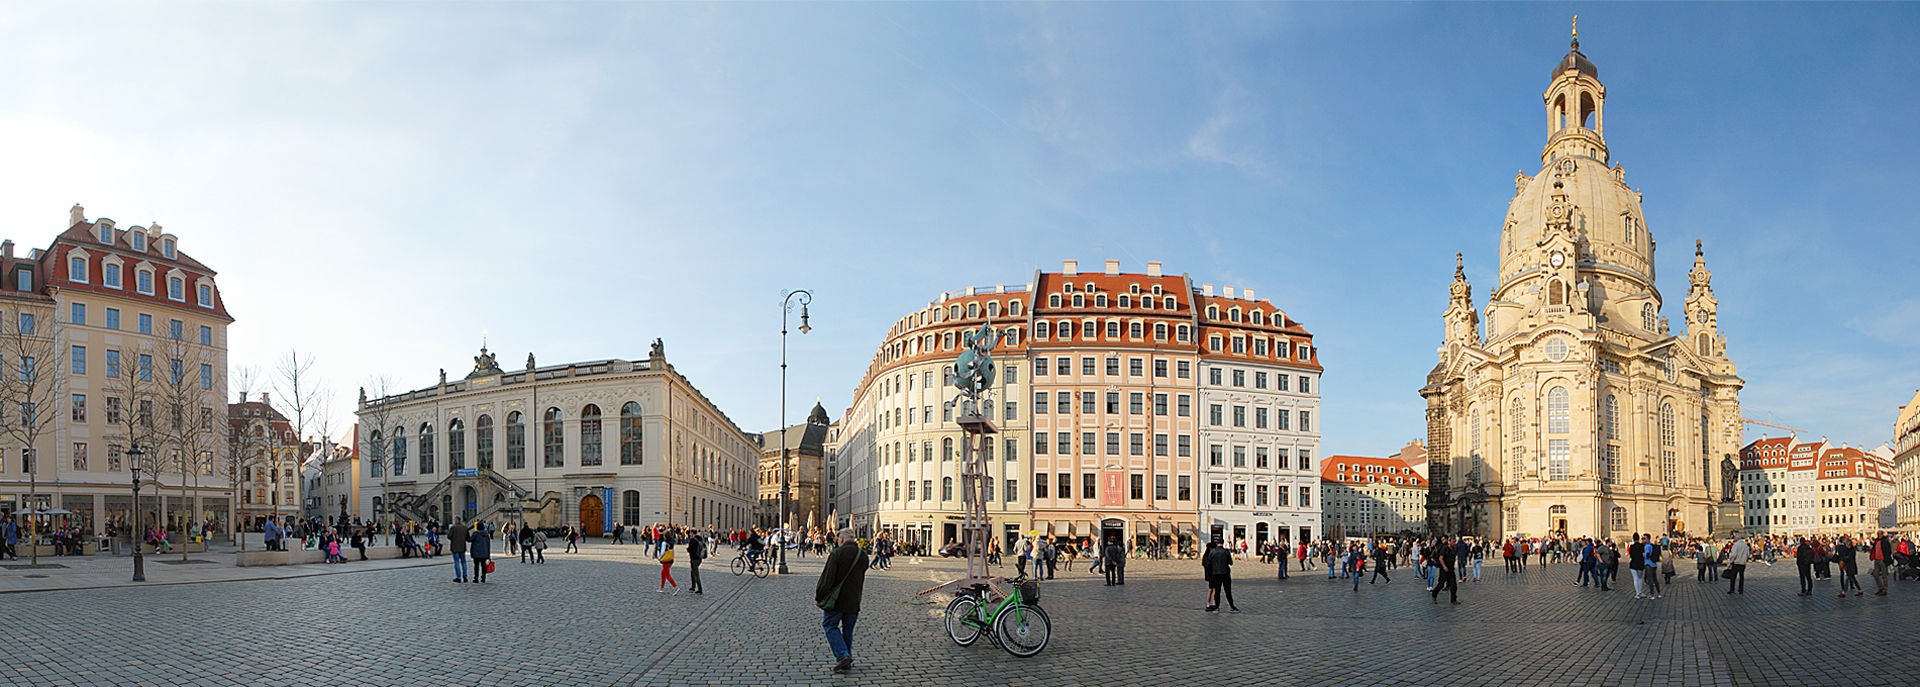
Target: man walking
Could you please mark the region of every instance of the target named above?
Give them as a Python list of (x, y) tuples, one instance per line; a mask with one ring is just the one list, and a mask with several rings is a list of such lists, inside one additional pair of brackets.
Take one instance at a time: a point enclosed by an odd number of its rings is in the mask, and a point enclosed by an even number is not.
[(1385, 578), (1387, 582), (1391, 584), (1391, 578), (1387, 571), (1392, 554), (1385, 546), (1376, 546), (1373, 555), (1375, 563), (1373, 574), (1367, 583), (1374, 584), (1377, 579)]
[(832, 672), (843, 673), (851, 669), (854, 662), (852, 654), (852, 635), (859, 612), (865, 573), (869, 564), (867, 556), (857, 544), (855, 530), (846, 527), (838, 532), (839, 545), (828, 558), (816, 586), (816, 604), (823, 612), (822, 628), (836, 661), (831, 668)]
[(1443, 554), (1429, 558), (1436, 570), (1436, 578), (1433, 588), (1429, 591), (1433, 603), (1437, 603), (1437, 594), (1444, 588), (1449, 592), (1451, 604), (1459, 604), (1457, 590), (1456, 564), (1453, 557)]
[(467, 566), (466, 555), (468, 548), (468, 542), (460, 522), (456, 519), (449, 531), (449, 547), (453, 564), (456, 582), (463, 583), (467, 581)]
[(1877, 586), (1876, 596), (1887, 596), (1888, 566), (1893, 554), (1893, 547), (1885, 532), (1881, 530), (1870, 544), (1870, 559), (1873, 567), (1872, 574)]
[(491, 540), (484, 523), (476, 523), (468, 539), (469, 551), (473, 568), (472, 578), (477, 584), (486, 582), (487, 571), (486, 567), (489, 563)]
[(688, 539), (687, 547), (690, 572), (690, 583), (688, 591), (693, 594), (704, 594), (700, 576), (700, 566), (707, 553), (706, 536), (695, 532)]
[(1743, 539), (1739, 533), (1735, 533), (1733, 543), (1729, 545), (1727, 552), (1727, 572), (1725, 577), (1729, 581), (1728, 594), (1744, 594), (1745, 571), (1750, 560), (1752, 551), (1748, 543)]
[(1105, 571), (1106, 586), (1119, 586), (1124, 585), (1125, 554), (1117, 538), (1109, 538), (1102, 554), (1102, 566)]
[(1216, 541), (1209, 541), (1201, 560), (1204, 575), (1209, 587), (1208, 602), (1204, 610), (1211, 612), (1216, 612), (1223, 598), (1234, 614), (1239, 612), (1232, 598), (1231, 590), (1230, 569), (1233, 562), (1233, 555)]
[(1646, 559), (1646, 552), (1650, 546), (1647, 535), (1636, 535), (1630, 542), (1628, 551), (1629, 559), (1629, 568), (1635, 592), (1635, 599), (1647, 598), (1645, 587), (1645, 579), (1647, 570)]
[(1811, 541), (1803, 537), (1798, 542), (1795, 552), (1795, 560), (1799, 575), (1800, 587), (1799, 596), (1812, 596), (1813, 578), (1812, 568), (1816, 553)]

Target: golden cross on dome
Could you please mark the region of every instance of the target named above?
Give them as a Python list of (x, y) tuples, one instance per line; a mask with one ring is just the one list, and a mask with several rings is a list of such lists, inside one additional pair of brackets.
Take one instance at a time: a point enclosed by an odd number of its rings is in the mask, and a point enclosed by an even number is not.
[(1578, 36), (1578, 31), (1577, 27), (1578, 15), (1574, 14), (1572, 20), (1572, 38), (1577, 40)]

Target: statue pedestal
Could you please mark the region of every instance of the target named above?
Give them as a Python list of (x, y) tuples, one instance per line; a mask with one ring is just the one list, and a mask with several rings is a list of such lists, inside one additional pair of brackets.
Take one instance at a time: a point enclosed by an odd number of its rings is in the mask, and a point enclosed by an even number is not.
[(1713, 535), (1718, 538), (1727, 538), (1733, 534), (1744, 530), (1744, 506), (1737, 502), (1722, 502), (1714, 505), (1714, 520)]

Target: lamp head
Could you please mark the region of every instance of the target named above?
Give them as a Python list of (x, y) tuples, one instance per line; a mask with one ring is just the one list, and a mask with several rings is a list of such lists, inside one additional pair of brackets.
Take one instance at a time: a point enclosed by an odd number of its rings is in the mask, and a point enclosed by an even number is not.
[(810, 332), (811, 328), (809, 325), (809, 315), (807, 306), (803, 304), (803, 307), (801, 317), (801, 323), (798, 328), (799, 332), (804, 335)]

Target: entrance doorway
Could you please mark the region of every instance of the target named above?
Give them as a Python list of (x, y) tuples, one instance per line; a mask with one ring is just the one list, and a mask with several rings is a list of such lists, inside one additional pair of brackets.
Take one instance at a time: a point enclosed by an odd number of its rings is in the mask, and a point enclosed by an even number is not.
[(942, 547), (958, 543), (959, 536), (958, 523), (947, 522), (943, 524), (941, 545)]
[(1115, 518), (1101, 520), (1100, 545), (1104, 546), (1108, 542), (1125, 542), (1125, 520)]
[(579, 510), (580, 518), (579, 523), (583, 536), (592, 537), (603, 536), (604, 505), (598, 496), (590, 494), (580, 500)]

